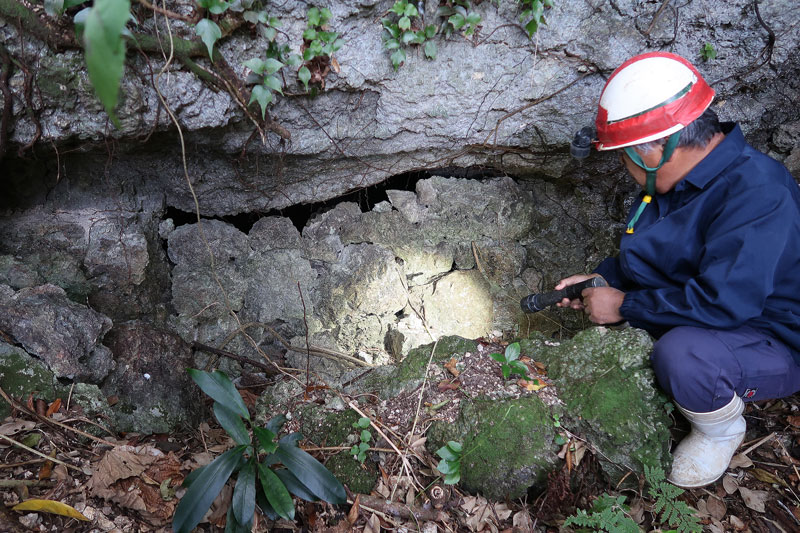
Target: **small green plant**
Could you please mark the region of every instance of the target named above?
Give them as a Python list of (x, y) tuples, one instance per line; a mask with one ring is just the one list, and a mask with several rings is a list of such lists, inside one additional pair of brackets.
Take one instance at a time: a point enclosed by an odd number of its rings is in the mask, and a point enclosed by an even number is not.
[(653, 513), (657, 515), (662, 524), (667, 524), (675, 529), (679, 533), (701, 533), (703, 529), (694, 510), (684, 502), (677, 499), (684, 491), (684, 490), (666, 481), (664, 472), (661, 468), (645, 466), (645, 477), (649, 485), (649, 494), (655, 501), (653, 505)]
[(371, 434), (367, 429), (370, 425), (370, 420), (365, 417), (361, 417), (359, 420), (353, 423), (353, 427), (361, 430), (359, 437), (360, 437), (360, 443), (355, 445), (351, 448), (350, 453), (357, 460), (363, 464), (366, 458), (366, 453), (370, 448), (369, 444), (372, 438)]
[[(563, 433), (556, 433), (555, 438), (554, 436), (554, 441), (557, 445), (562, 446), (568, 442), (568, 440)], [(553, 421), (553, 427), (557, 429), (561, 428), (560, 417), (557, 413), (552, 415)]]
[(518, 360), (520, 353), (520, 346), (518, 342), (514, 342), (506, 347), (504, 354), (496, 353), (490, 354), (490, 357), (501, 363), (501, 370), (504, 379), (509, 379), (512, 373), (518, 375), (524, 379), (529, 379), (527, 375), (527, 367), (523, 362)]
[(240, 395), (226, 375), (218, 371), (210, 373), (189, 368), (189, 375), (202, 390), (215, 401), (213, 409), (216, 418), (237, 445), (216, 458), (213, 462), (190, 473), (182, 483), (187, 490), (178, 505), (173, 518), (174, 533), (188, 533), (195, 528), (230, 477), (237, 474), (225, 531), (249, 531), (252, 526), (256, 505), (273, 520), (279, 517), (289, 520), (294, 519), (295, 509), (291, 494), (308, 501), (322, 500), (334, 504), (345, 503), (346, 495), (343, 486), (322, 464), (296, 445), (303, 436), (295, 432), (275, 441), (286, 418), (281, 415), (271, 419), (264, 428), (253, 425), (246, 407)]
[(464, 36), (470, 36), (475, 32), (482, 19), (479, 14), (471, 10), (471, 6), (469, 0), (452, 0), (439, 7), (437, 11), (437, 16), (447, 19), (442, 29), (447, 37), (454, 32), (458, 32), (463, 30)]
[(520, 0), (523, 10), (519, 18), (530, 37), (534, 35), (541, 24), (546, 24), (544, 13), (545, 8), (549, 8), (553, 7), (553, 0)]
[(298, 78), (304, 85), (307, 92), (310, 81), (324, 87), (324, 79), (329, 69), (333, 54), (343, 46), (344, 42), (337, 32), (328, 31), (328, 22), (332, 17), (331, 10), (324, 8), (311, 7), (307, 14), (307, 27), (303, 34), (302, 58), (304, 63), (298, 71)]
[(433, 25), (423, 26), (416, 6), (407, 0), (397, 0), (389, 11), (390, 15), (381, 20), (384, 30), (382, 37), (384, 48), (391, 52), (390, 58), (395, 71), (406, 61), (406, 53), (403, 47), (415, 45), (424, 45), (424, 52), (426, 57), (431, 60), (436, 58), (437, 50), (436, 45), (433, 39), (437, 32), (437, 27)]
[(712, 43), (706, 42), (703, 46), (701, 50), (701, 58), (705, 61), (716, 59), (718, 53)]
[(457, 484), (460, 479), (462, 452), (462, 445), (455, 441), (450, 441), (445, 445), (435, 452), (441, 459), (437, 466), (437, 470), (444, 475), (444, 484)]
[(576, 515), (568, 517), (564, 523), (565, 527), (577, 527), (576, 531), (580, 533), (586, 532), (601, 531), (616, 533), (640, 533), (640, 529), (635, 521), (628, 516), (629, 509), (625, 504), (625, 496), (614, 497), (605, 493), (596, 499), (589, 513), (582, 509), (578, 510)]
[[(213, 46), (222, 36), (222, 31), (216, 22), (210, 18), (206, 17), (196, 23), (195, 28), (195, 32), (201, 39), (205, 43), (209, 53), (209, 58), (213, 59)], [(232, 5), (224, 0), (196, 0), (198, 6), (213, 15), (219, 15), (225, 13)]]

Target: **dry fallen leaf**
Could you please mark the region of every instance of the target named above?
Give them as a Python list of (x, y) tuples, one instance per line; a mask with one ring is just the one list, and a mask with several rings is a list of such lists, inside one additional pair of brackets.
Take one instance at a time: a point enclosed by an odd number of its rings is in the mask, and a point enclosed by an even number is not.
[(540, 380), (536, 379), (528, 380), (523, 379), (519, 379), (517, 383), (522, 389), (529, 391), (537, 391), (547, 386), (546, 384)]
[(751, 490), (744, 487), (739, 487), (739, 492), (746, 506), (751, 509), (758, 512), (763, 513), (765, 512), (765, 503), (769, 495), (767, 491)]
[(752, 461), (746, 455), (740, 454), (736, 454), (733, 458), (730, 464), (729, 468), (748, 468), (753, 466)]
[(743, 531), (746, 527), (745, 523), (735, 515), (731, 515), (727, 518), (730, 524), (736, 531)]
[(352, 526), (358, 519), (359, 515), (360, 503), (360, 493), (356, 497), (352, 506), (348, 513), (347, 518), (348, 523)]
[(380, 520), (378, 516), (373, 513), (370, 518), (367, 522), (364, 528), (364, 533), (380, 533), (381, 531), (380, 524)]
[(330, 61), (332, 70), (337, 74), (341, 73), (340, 72), (340, 65), (338, 61), (335, 57), (331, 57)]
[(10, 437), (22, 432), (31, 430), (35, 428), (36, 424), (31, 421), (16, 421), (0, 425), (0, 435), (4, 435)]
[(527, 511), (520, 511), (515, 513), (512, 520), (513, 527), (513, 531), (517, 533), (533, 533), (533, 522), (530, 515)]
[(458, 390), (460, 386), (460, 382), (456, 380), (452, 381), (448, 380), (444, 380), (439, 382), (437, 386), (439, 391), (442, 392), (450, 390)]
[(766, 483), (775, 484), (781, 485), (785, 487), (790, 488), (788, 484), (783, 480), (779, 478), (775, 475), (763, 469), (759, 468), (755, 468), (749, 472), (758, 480)]
[(60, 409), (62, 403), (60, 398), (56, 398), (56, 400), (51, 403), (46, 412), (45, 416), (49, 418), (50, 417), (56, 412)]
[(447, 369), (454, 377), (458, 377), (460, 375), (460, 371), (456, 368), (457, 362), (456, 358), (452, 357), (448, 362), (443, 365), (445, 369)]
[(733, 476), (726, 474), (722, 479), (724, 491), (729, 495), (735, 493), (738, 489), (738, 482)]
[(789, 415), (791, 416), (787, 416), (787, 420), (792, 426), (796, 427), (800, 427), (800, 415)]
[(707, 499), (706, 507), (709, 515), (721, 521), (725, 516), (727, 512), (727, 507), (722, 499), (710, 495)]

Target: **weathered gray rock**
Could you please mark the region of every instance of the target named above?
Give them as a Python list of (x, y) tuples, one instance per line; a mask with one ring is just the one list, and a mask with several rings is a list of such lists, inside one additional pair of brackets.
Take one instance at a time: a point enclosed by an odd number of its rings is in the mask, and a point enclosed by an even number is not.
[(177, 335), (157, 329), (146, 323), (134, 321), (116, 325), (106, 336), (106, 342), (114, 355), (116, 367), (104, 382), (102, 389), (104, 396), (118, 396), (118, 403), (113, 406), (116, 429), (120, 431), (133, 431), (145, 433), (163, 433), (181, 425), (190, 426), (199, 421), (204, 412), (200, 391), (188, 376), (186, 369), (195, 366), (191, 348)]
[[(60, 393), (65, 392), (65, 388), (60, 385), (52, 371), (48, 369), (44, 363), (29, 354), (22, 349), (0, 341), (0, 386), (11, 398), (24, 399), (31, 394), (48, 401), (53, 401)], [(11, 413), (11, 408), (5, 401), (0, 404), (0, 421)]]
[(56, 376), (98, 383), (109, 374), (114, 364), (109, 350), (101, 344), (103, 337), (113, 324), (109, 318), (87, 307), (70, 301), (62, 288), (47, 284), (38, 287), (21, 289), (16, 292), (8, 286), (0, 285), (0, 329), (31, 354), (43, 360)]

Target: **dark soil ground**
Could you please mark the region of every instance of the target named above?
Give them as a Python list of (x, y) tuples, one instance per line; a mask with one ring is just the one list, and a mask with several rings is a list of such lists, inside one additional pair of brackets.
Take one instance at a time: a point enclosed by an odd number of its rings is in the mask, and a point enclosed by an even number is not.
[[(492, 391), (508, 394), (550, 394), (545, 369), (528, 360), (531, 382), (504, 381), (488, 353), (502, 349), (484, 342), (480, 351), (450, 369), (432, 371), (423, 398), (413, 394), (392, 402), (361, 402), (397, 444), (409, 451), (410, 475), (388, 442), (378, 440), (372, 452), (379, 461), (379, 479), (371, 494), (350, 494), (348, 505), (333, 506), (296, 500), (297, 514), (294, 522), (269, 520), (257, 512), (253, 531), (364, 532), (540, 532), (568, 531), (562, 523), (579, 509), (589, 509), (601, 494), (625, 497), (624, 515), (638, 524), (641, 531), (666, 531), (679, 528), (666, 522), (653, 506), (656, 502), (643, 478), (637, 490), (620, 491), (602, 481), (594, 456), (574, 440), (561, 468), (550, 475), (547, 490), (516, 501), (498, 502), (463, 493), (455, 486), (442, 485), (434, 469), (438, 459), (425, 451), (423, 437), (429, 420), (449, 416), (454, 401), (452, 384), (457, 380), (461, 394), (475, 395)], [(142, 436), (112, 434), (87, 421), (76, 406), (49, 404), (35, 398), (6, 399), (17, 407), (13, 415), (0, 423), (0, 532), (44, 531), (59, 532), (144, 532), (171, 531), (171, 517), (183, 491), (179, 485), (191, 470), (209, 461), (231, 446), (231, 441), (212, 417), (198, 427), (180, 434)], [(748, 404), (745, 414), (748, 424), (746, 439), (724, 477), (708, 487), (685, 492), (676, 498), (692, 508), (706, 532), (800, 532), (800, 394), (784, 399)], [(197, 531), (223, 531), (232, 491), (226, 487)], [(63, 503), (80, 512), (87, 521), (40, 510), (13, 510), (14, 506), (31, 498)], [(319, 447), (309, 441), (300, 444), (324, 462), (337, 453), (349, 453), (345, 448)], [(289, 411), (324, 394), (320, 388), (313, 388), (292, 400)], [(251, 410), (261, 390), (256, 388), (239, 390)], [(672, 430), (676, 442), (689, 430), (681, 418)], [(410, 422), (421, 412), (418, 425)]]

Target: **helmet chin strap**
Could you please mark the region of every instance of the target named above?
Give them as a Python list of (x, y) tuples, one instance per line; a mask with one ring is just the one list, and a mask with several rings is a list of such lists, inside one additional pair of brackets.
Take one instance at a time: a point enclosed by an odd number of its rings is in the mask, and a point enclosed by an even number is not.
[(645, 208), (652, 200), (652, 198), (655, 194), (656, 175), (658, 170), (670, 159), (679, 141), (681, 130), (671, 135), (664, 146), (661, 159), (657, 166), (653, 167), (647, 166), (643, 161), (640, 155), (632, 146), (624, 147), (623, 149), (632, 162), (641, 168), (646, 171), (645, 195), (631, 220), (627, 226), (626, 233), (630, 234), (634, 233), (634, 226), (640, 217)]

